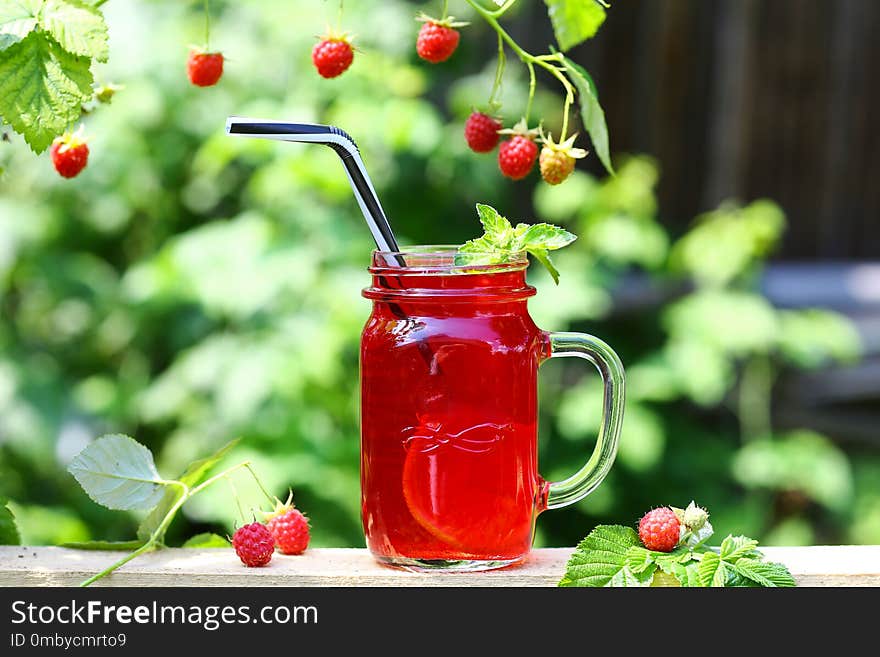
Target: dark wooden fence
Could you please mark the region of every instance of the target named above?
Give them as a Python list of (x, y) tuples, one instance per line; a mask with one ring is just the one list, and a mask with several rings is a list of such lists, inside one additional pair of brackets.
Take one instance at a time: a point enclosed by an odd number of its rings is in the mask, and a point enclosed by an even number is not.
[[(779, 257), (787, 259), (865, 259), (880, 256), (880, 26), (880, 0), (616, 0), (598, 37), (572, 52), (595, 75), (611, 129), (614, 151), (652, 153), (662, 165), (661, 206), (666, 224), (682, 230), (695, 215), (726, 198), (772, 197), (786, 209), (791, 227)], [(542, 3), (536, 2), (521, 17), (515, 29), (538, 49), (546, 46), (548, 35), (535, 28)]]

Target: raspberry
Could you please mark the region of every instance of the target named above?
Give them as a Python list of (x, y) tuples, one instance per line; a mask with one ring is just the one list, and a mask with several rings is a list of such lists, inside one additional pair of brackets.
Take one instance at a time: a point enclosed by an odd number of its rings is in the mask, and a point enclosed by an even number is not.
[(72, 178), (76, 176), (86, 167), (89, 154), (89, 149), (80, 132), (76, 134), (66, 133), (53, 141), (50, 151), (51, 159), (56, 170), (63, 178)]
[(218, 82), (223, 72), (224, 57), (220, 52), (206, 53), (191, 49), (187, 63), (187, 70), (189, 78), (192, 84), (201, 87), (212, 86)]
[(497, 145), (500, 139), (498, 132), (502, 127), (501, 122), (481, 112), (474, 112), (470, 115), (465, 125), (465, 137), (469, 147), (475, 152), (480, 153), (486, 153), (492, 151)]
[(439, 21), (429, 19), (421, 27), (417, 40), (416, 49), (419, 56), (430, 63), (439, 63), (445, 61), (454, 53), (458, 46), (461, 34), (455, 29)]
[(673, 550), (679, 541), (680, 531), (680, 523), (674, 511), (668, 507), (661, 507), (652, 510), (645, 514), (639, 524), (638, 534), (642, 542), (647, 549), (663, 552), (669, 552)]
[(503, 175), (514, 180), (519, 180), (527, 176), (533, 167), (538, 154), (538, 146), (528, 137), (520, 135), (515, 135), (501, 144), (498, 157), (499, 167)]
[(575, 165), (575, 159), (564, 152), (555, 150), (546, 146), (542, 148), (539, 161), (542, 178), (550, 185), (557, 185), (563, 182), (573, 172)]
[(341, 37), (330, 36), (323, 39), (316, 44), (312, 51), (312, 61), (318, 72), (324, 78), (335, 78), (347, 70), (353, 62), (354, 54), (353, 48), (345, 36)]
[(308, 520), (299, 510), (288, 505), (279, 506), (277, 510), (268, 517), (267, 527), (274, 538), (275, 544), (283, 554), (294, 555), (303, 553), (308, 546), (310, 535)]
[(244, 565), (250, 567), (257, 567), (264, 566), (270, 562), (274, 551), (275, 543), (272, 535), (264, 524), (257, 522), (253, 522), (238, 529), (233, 536), (232, 543), (235, 550)]

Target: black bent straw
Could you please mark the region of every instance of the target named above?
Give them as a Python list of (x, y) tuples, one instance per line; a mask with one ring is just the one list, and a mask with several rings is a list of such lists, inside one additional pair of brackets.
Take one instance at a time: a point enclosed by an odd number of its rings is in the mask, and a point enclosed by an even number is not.
[[(386, 265), (405, 267), (404, 258), (398, 253), (400, 249), (362, 160), (356, 143), (346, 132), (337, 127), (318, 124), (294, 123), (232, 116), (227, 119), (226, 130), (229, 135), (302, 143), (313, 143), (328, 146), (338, 154), (343, 164), (359, 206), (379, 250), (394, 253), (392, 262), (385, 261)], [(429, 367), (433, 364), (433, 354), (426, 342), (418, 341), (419, 350)], [(406, 313), (396, 303), (388, 303), (389, 308), (394, 315), (401, 319), (409, 319)]]
[[(291, 142), (323, 144), (332, 148), (340, 157), (363, 215), (379, 250), (387, 252), (399, 252), (399, 246), (361, 158), (358, 147), (352, 138), (344, 131), (334, 126), (316, 124), (296, 123), (237, 117), (228, 117), (226, 125), (227, 134)], [(395, 256), (396, 263), (401, 266), (405, 263), (401, 257)]]

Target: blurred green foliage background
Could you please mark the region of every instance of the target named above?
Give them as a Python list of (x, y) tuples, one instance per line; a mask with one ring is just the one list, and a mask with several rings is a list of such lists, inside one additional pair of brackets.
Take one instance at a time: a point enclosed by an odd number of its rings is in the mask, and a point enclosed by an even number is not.
[[(478, 56), (493, 37), (477, 23), (465, 34), (459, 54), (444, 67), (425, 66), (411, 53), (417, 27), (412, 2), (348, 3), (345, 24), (362, 36), (355, 66), (336, 81), (319, 80), (308, 60), (315, 35), (324, 30), (324, 4), (257, 0), (246, 3), (216, 3), (212, 42), (228, 56), (225, 77), (215, 89), (190, 87), (183, 69), (187, 44), (202, 40), (201, 3), (109, 2), (105, 7), (111, 33), (111, 61), (100, 73), (126, 88), (85, 120), (93, 151), (88, 169), (72, 182), (55, 176), (47, 155), (36, 158), (17, 137), (0, 148), (6, 172), (0, 183), (0, 491), (11, 499), (26, 543), (47, 544), (92, 538), (132, 538), (138, 518), (96, 506), (65, 471), (66, 464), (90, 439), (107, 432), (128, 433), (154, 450), (161, 473), (171, 476), (236, 436), (244, 439), (231, 459), (249, 458), (279, 497), (292, 487), (297, 504), (311, 515), (315, 546), (361, 546), (358, 471), (358, 339), (370, 307), (362, 297), (371, 242), (336, 156), (329, 149), (227, 138), (223, 129), (227, 114), (336, 123), (355, 136), (402, 244), (460, 242), (479, 233), (473, 204), (486, 201), (515, 220), (560, 222), (582, 237), (556, 258), (563, 277), (559, 287), (535, 267), (529, 276), (540, 292), (530, 305), (536, 321), (547, 330), (588, 330), (615, 346), (628, 368), (628, 403), (618, 462), (607, 481), (583, 503), (539, 518), (538, 545), (572, 545), (599, 522), (633, 522), (650, 506), (697, 501), (709, 507), (717, 531), (751, 534), (770, 544), (880, 543), (880, 453), (846, 450), (807, 427), (779, 432), (770, 421), (772, 382), (787, 368), (807, 369), (859, 359), (859, 338), (846, 319), (824, 310), (777, 310), (756, 291), (756, 278), (787, 225), (781, 210), (770, 201), (723, 205), (696, 219), (687, 234), (673, 236), (664, 228), (654, 191), (663, 164), (641, 156), (618, 156), (616, 179), (598, 179), (580, 171), (561, 187), (510, 183), (499, 176), (493, 156), (474, 156), (461, 138), (463, 120), (491, 85), (492, 64)], [(541, 464), (545, 478), (569, 475), (586, 457), (599, 419), (600, 382), (582, 367), (554, 362), (542, 368)], [(172, 545), (199, 531), (229, 532), (238, 515), (228, 489), (219, 485), (189, 504), (168, 535)], [(512, 62), (504, 86), (506, 116), (518, 116), (526, 94), (521, 73)], [(559, 123), (560, 98), (542, 90), (535, 105), (551, 129)], [(244, 477), (238, 484), (246, 505), (259, 506), (261, 496)], [(661, 293), (631, 294), (633, 277)]]

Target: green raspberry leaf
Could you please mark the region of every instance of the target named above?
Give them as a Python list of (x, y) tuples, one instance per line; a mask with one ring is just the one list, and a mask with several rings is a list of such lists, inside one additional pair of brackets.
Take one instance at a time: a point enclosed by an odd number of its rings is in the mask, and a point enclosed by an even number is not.
[(651, 566), (655, 564), (654, 558), (652, 552), (641, 546), (633, 546), (628, 551), (625, 560), (625, 565), (632, 573), (639, 574), (645, 572)]
[(45, 0), (40, 19), (40, 26), (47, 32), (69, 53), (93, 58), (100, 62), (106, 62), (109, 54), (108, 31), (102, 13), (94, 7), (80, 0)]
[(80, 117), (83, 103), (91, 97), (93, 79), (88, 58), (72, 55), (42, 31), (32, 31), (24, 38), (0, 52), (0, 116), (17, 132), (21, 134), (34, 152), (40, 153), (50, 145), (53, 139)]
[(8, 506), (8, 501), (4, 498), (0, 497), (0, 545), (19, 545), (21, 540), (14, 514)]
[(7, 0), (0, 5), (0, 52), (25, 38), (37, 25), (40, 8), (43, 0)]
[[(163, 520), (171, 509), (181, 498), (184, 494), (183, 488), (179, 486), (169, 486), (165, 490), (161, 499), (155, 507), (143, 520), (138, 527), (137, 534), (138, 538), (146, 543), (158, 530)], [(180, 476), (177, 480), (191, 488), (199, 483), (204, 476), (238, 444), (239, 439), (235, 439), (222, 447), (210, 456), (192, 462)], [(164, 532), (156, 537), (160, 545), (164, 539)]]
[(722, 542), (720, 548), (720, 559), (730, 562), (734, 562), (743, 557), (751, 557), (760, 556), (760, 554), (756, 549), (759, 542), (744, 536), (735, 536), (728, 535)]
[(646, 570), (637, 577), (627, 566), (627, 557), (631, 548), (640, 546), (638, 535), (632, 528), (618, 525), (599, 525), (586, 538), (581, 541), (568, 561), (565, 574), (559, 583), (559, 587), (596, 587), (644, 584), (644, 579), (650, 580), (646, 573), (653, 575), (653, 569)]
[(563, 52), (594, 36), (606, 19), (605, 8), (595, 0), (545, 0), (559, 47)]
[(136, 540), (124, 541), (113, 541), (93, 540), (91, 541), (73, 542), (63, 543), (60, 547), (75, 549), (97, 551), (132, 551), (138, 549), (144, 545), (145, 541)]
[(731, 566), (735, 572), (745, 578), (765, 587), (795, 587), (796, 583), (789, 570), (782, 564), (770, 562), (764, 562), (751, 558), (740, 558)]
[(127, 436), (116, 434), (101, 437), (84, 448), (71, 462), (68, 469), (92, 500), (108, 508), (118, 510), (149, 509), (156, 505), (164, 494), (166, 485), (157, 472), (152, 454), (148, 448)]
[(187, 540), (182, 546), (184, 548), (227, 548), (231, 545), (226, 538), (213, 533), (202, 533), (194, 536)]
[(705, 587), (724, 587), (727, 576), (727, 566), (715, 552), (707, 552), (703, 554), (697, 570), (700, 586)]
[(609, 174), (614, 174), (610, 156), (609, 133), (606, 122), (604, 111), (600, 105), (596, 86), (589, 74), (585, 69), (567, 57), (560, 55), (561, 60), (565, 67), (569, 78), (577, 89), (582, 122), (590, 137), (596, 154)]

